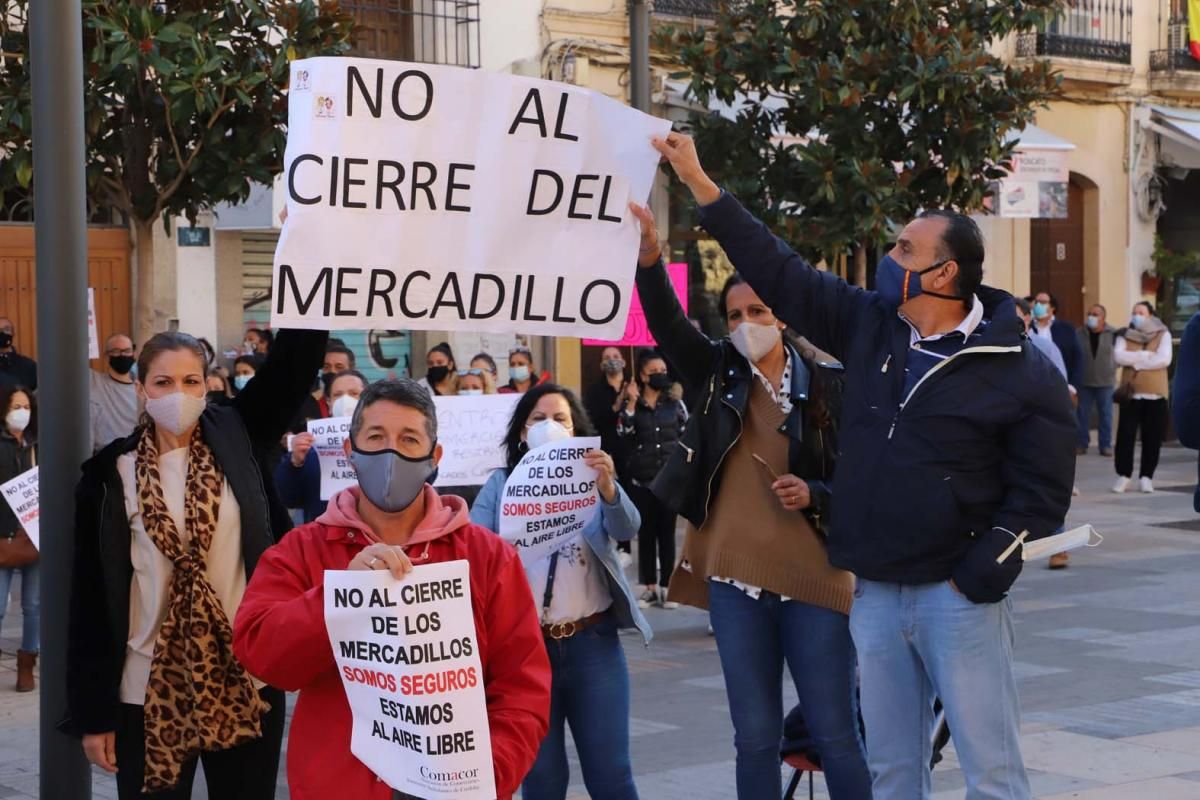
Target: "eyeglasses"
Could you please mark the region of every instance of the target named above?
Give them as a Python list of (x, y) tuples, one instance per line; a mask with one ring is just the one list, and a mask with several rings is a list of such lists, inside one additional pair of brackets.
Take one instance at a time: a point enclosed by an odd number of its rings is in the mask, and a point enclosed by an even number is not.
[(476, 368), (466, 370), (462, 370), (457, 373), (459, 377), (464, 377), (473, 376), (482, 377), (484, 370)]
[(133, 356), (135, 352), (133, 348), (125, 348), (123, 349), (111, 349), (106, 351), (106, 355), (111, 357), (122, 356)]

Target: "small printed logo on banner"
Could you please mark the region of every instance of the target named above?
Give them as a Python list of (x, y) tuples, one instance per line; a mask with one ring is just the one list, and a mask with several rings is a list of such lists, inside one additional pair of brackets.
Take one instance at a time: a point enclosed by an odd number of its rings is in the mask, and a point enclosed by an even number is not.
[(292, 91), (308, 91), (311, 87), (311, 79), (310, 72), (306, 69), (301, 69), (296, 71), (294, 81), (292, 87)]
[(315, 117), (320, 118), (332, 119), (336, 117), (336, 105), (334, 96), (320, 95), (315, 95)]

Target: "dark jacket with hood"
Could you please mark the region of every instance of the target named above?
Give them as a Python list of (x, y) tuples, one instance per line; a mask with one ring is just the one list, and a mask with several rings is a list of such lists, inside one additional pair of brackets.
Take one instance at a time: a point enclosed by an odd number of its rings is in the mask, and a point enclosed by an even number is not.
[(835, 275), (814, 269), (725, 192), (719, 200), (701, 209), (701, 223), (718, 240), (733, 264), (775, 314), (846, 366), (838, 469), (832, 487), (839, 501), (833, 508), (829, 543), (831, 563), (866, 579), (917, 585), (951, 579), (976, 603), (1001, 600), (1021, 569), (1020, 551), (1000, 565), (995, 560), (1022, 530), (1035, 539), (1049, 535), (1061, 525), (1069, 505), (1074, 478), (1075, 419), (1061, 375), (1027, 340), (1010, 294), (983, 286), (977, 293), (989, 322), (980, 339), (930, 370), (905, 398), (905, 367), (910, 350), (911, 327), (876, 293), (851, 286)]
[[(123, 483), (117, 469), (118, 457), (135, 449), (142, 430), (139, 426), (132, 436), (114, 441), (82, 465), (83, 475), (76, 489), (76, 543), (68, 629), (67, 714), (59, 729), (77, 736), (116, 730), (119, 691), (127, 648), (133, 567), (131, 556), (132, 533), (125, 508)], [(283, 330), (256, 376), (228, 407), (210, 404), (200, 418), (201, 431), (240, 507), (240, 531), (247, 583), (261, 554), (292, 528), (290, 517), (275, 491), (268, 452), (277, 445), (311, 387), (312, 376), (321, 366), (328, 334), (323, 331)]]

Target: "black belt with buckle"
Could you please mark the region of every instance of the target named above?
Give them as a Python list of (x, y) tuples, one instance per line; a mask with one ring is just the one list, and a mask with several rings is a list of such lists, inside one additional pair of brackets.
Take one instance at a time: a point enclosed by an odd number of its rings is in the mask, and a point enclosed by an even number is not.
[(545, 638), (556, 640), (561, 640), (570, 638), (586, 629), (591, 627), (602, 621), (608, 615), (606, 610), (575, 621), (564, 622), (542, 625), (542, 631)]

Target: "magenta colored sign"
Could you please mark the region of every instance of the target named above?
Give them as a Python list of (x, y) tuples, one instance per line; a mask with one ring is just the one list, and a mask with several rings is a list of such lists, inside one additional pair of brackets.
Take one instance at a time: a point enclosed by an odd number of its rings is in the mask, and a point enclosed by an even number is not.
[[(585, 339), (581, 342), (585, 345), (605, 346), (612, 345), (618, 346), (650, 347), (656, 344), (650, 332), (638, 293), (635, 291), (632, 297), (625, 332), (619, 341), (608, 341), (592, 339)], [(686, 315), (688, 308), (688, 265), (684, 263), (671, 263), (666, 267), (677, 296)]]

